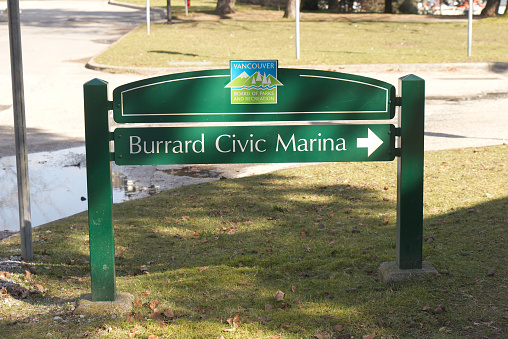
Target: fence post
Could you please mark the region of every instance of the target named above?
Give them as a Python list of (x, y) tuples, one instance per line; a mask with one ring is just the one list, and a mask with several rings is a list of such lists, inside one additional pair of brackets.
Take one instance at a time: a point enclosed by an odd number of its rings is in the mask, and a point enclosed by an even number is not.
[(397, 214), (396, 237), (396, 261), (399, 269), (422, 269), (423, 215), (423, 187), (424, 165), (424, 120), (425, 86), (424, 80), (414, 75), (409, 75), (399, 79), (399, 88), (401, 97), (401, 108), (399, 114), (399, 125), (401, 129), (400, 146), (400, 156), (397, 161)]
[(115, 301), (116, 296), (113, 229), (112, 208), (112, 194), (110, 148), (110, 137), (108, 115), (110, 104), (108, 100), (108, 89), (107, 82), (98, 79), (94, 79), (84, 84), (85, 137), (86, 151), (87, 184), (89, 228), (92, 293), (92, 301)]

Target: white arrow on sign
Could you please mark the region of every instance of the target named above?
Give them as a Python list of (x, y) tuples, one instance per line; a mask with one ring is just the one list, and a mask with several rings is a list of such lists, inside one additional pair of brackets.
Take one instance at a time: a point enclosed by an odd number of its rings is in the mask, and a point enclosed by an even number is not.
[(366, 138), (357, 138), (357, 148), (367, 148), (368, 150), (368, 157), (380, 146), (384, 143), (383, 142), (374, 132), (372, 132), (369, 127), (368, 132), (368, 137)]

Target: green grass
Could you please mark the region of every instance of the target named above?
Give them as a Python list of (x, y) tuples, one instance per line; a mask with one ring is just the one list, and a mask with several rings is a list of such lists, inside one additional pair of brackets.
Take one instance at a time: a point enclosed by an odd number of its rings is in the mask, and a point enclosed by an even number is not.
[[(129, 333), (136, 333), (136, 338), (148, 338), (150, 334), (163, 338), (282, 338), (356, 338), (375, 333), (378, 338), (501, 338), (507, 331), (508, 308), (506, 260), (508, 249), (506, 245), (508, 189), (507, 153), (508, 145), (483, 148), (427, 152), (425, 165), (424, 238), (433, 237), (434, 241), (424, 241), (423, 254), (442, 274), (428, 279), (386, 285), (377, 280), (377, 269), (382, 262), (395, 260), (396, 162), (322, 164), (285, 170), (263, 175), (182, 187), (147, 198), (114, 205), (117, 285), (118, 291), (131, 293), (139, 300), (131, 314), (115, 318), (98, 316), (81, 318), (71, 312), (78, 297), (90, 292), (87, 217), (81, 214), (34, 229), (34, 262), (29, 264), (38, 271), (24, 280), (25, 270), (13, 272), (10, 277), (20, 286), (31, 288), (37, 284), (45, 288), (43, 294), (30, 294), (25, 300), (4, 295), (0, 300), (0, 333), (7, 338), (127, 338)], [(0, 257), (20, 255), (18, 236), (0, 242)], [(285, 292), (285, 301), (275, 301), (277, 290)], [(158, 319), (154, 307), (163, 315)]]
[(280, 65), (327, 65), (387, 63), (491, 62), (508, 62), (508, 45), (505, 40), (505, 33), (508, 28), (508, 18), (482, 19), (473, 24), (473, 52), (471, 57), (467, 57), (467, 21), (444, 22), (437, 19), (422, 20), (422, 16), (400, 16), (377, 14), (356, 14), (346, 15), (319, 13), (303, 13), (301, 21), (301, 59), (295, 60), (295, 36), (294, 21), (281, 18), (284, 11), (240, 5), (236, 14), (221, 20), (213, 14), (215, 2), (198, 1), (189, 18), (182, 14), (183, 5), (174, 9), (177, 19), (174, 25), (160, 23), (152, 25), (150, 37), (146, 35), (146, 27), (142, 26), (135, 29), (95, 59), (96, 63), (120, 66), (167, 67), (196, 65), (203, 66), (229, 66), (229, 60), (244, 59), (248, 60), (265, 59), (278, 59)]

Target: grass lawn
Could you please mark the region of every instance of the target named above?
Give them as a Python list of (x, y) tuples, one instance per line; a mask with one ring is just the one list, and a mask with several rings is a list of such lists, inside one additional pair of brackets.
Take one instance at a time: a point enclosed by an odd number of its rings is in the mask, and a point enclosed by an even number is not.
[[(396, 162), (322, 164), (278, 171), (270, 174), (182, 187), (147, 198), (114, 205), (117, 289), (133, 294), (137, 300), (132, 313), (117, 317), (81, 317), (72, 312), (79, 296), (90, 291), (87, 215), (83, 213), (34, 229), (34, 261), (22, 268), (0, 273), (0, 279), (14, 281), (14, 290), (0, 289), (0, 334), (7, 338), (340, 338), (502, 338), (508, 332), (507, 255), (508, 154), (508, 145), (488, 147), (426, 152), (424, 211), (424, 260), (430, 261), (441, 274), (421, 281), (402, 282), (386, 285), (377, 280), (377, 269), (382, 262), (395, 260)], [(20, 255), (18, 235), (0, 242), (0, 259)]]
[[(146, 36), (146, 27), (142, 25), (135, 29), (94, 60), (100, 64), (123, 66), (159, 67), (192, 66), (219, 66), (228, 67), (230, 60), (278, 59), (280, 65), (327, 65), (378, 63), (429, 63), (452, 62), (508, 62), (508, 47), (505, 36), (508, 26), (508, 18), (478, 19), (473, 26), (473, 52), (471, 57), (467, 57), (467, 20), (411, 15), (356, 14), (301, 13), (301, 57), (298, 61), (295, 56), (295, 21), (282, 18), (283, 10), (237, 4), (237, 13), (226, 18), (221, 18), (213, 14), (216, 2), (205, 0), (193, 0), (189, 16), (185, 17), (183, 2), (173, 6), (175, 24), (156, 23), (151, 26), (150, 36)], [(151, 5), (165, 7), (165, 1), (158, 1)]]

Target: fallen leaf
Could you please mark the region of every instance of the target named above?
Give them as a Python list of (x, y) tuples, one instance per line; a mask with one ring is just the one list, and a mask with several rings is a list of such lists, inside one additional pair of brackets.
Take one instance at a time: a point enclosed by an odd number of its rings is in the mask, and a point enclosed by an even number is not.
[(296, 293), (297, 291), (296, 285), (295, 287), (294, 284), (291, 288), (293, 293)]
[(374, 339), (376, 335), (374, 332), (373, 334), (368, 335), (364, 335), (363, 334), (362, 339)]
[(333, 328), (334, 330), (339, 332), (343, 330), (343, 326), (341, 325), (334, 325)]
[(29, 281), (31, 276), (31, 272), (30, 272), (27, 270), (25, 270), (24, 282), (25, 281)]
[(439, 314), (443, 312), (443, 309), (442, 308), (438, 306), (439, 307), (436, 307), (433, 311), (434, 314)]
[(135, 338), (136, 337), (136, 333), (134, 332), (129, 332), (128, 335), (129, 338)]
[(291, 305), (284, 302), (282, 304), (281, 302), (280, 308), (277, 309), (279, 310), (283, 310), (287, 309), (291, 307)]
[(193, 310), (193, 311), (204, 314), (205, 313), (206, 313), (205, 309), (203, 309), (199, 306), (196, 306)]
[(288, 321), (285, 322), (278, 327), (280, 328), (286, 328), (290, 327), (291, 323)]
[(199, 268), (199, 272), (202, 272), (208, 269), (208, 267), (206, 266), (201, 267)]
[(238, 314), (233, 318), (233, 325), (234, 327), (238, 327), (240, 324), (240, 318)]
[(144, 296), (148, 296), (152, 293), (151, 292), (146, 290), (140, 293), (140, 294)]
[(316, 334), (314, 335), (313, 336), (313, 337), (319, 339), (323, 339), (324, 338), (322, 334)]
[(285, 294), (285, 293), (280, 290), (277, 290), (276, 294), (275, 295), (275, 299), (276, 301), (280, 301), (284, 300)]
[(130, 316), (128, 316), (125, 321), (128, 323), (133, 322), (135, 321), (134, 317)]
[(242, 282), (238, 282), (238, 285), (244, 286), (248, 286), (248, 282), (246, 281), (240, 281)]
[(151, 335), (148, 336), (148, 339), (156, 339), (160, 338), (156, 335), (151, 334)]
[(150, 309), (155, 310), (157, 307), (159, 303), (158, 299), (155, 299), (151, 301), (151, 303), (150, 301), (148, 305)]
[(162, 317), (161, 313), (157, 312), (153, 312), (153, 313), (148, 314), (148, 318), (151, 319), (162, 319)]
[(164, 309), (163, 313), (165, 317), (170, 318), (174, 318), (174, 316), (175, 316), (173, 311), (166, 309)]
[(269, 310), (273, 309), (273, 306), (269, 304), (265, 304), (265, 310)]
[(44, 287), (42, 285), (38, 284), (33, 284), (34, 287), (41, 292), (45, 291), (44, 290)]
[(137, 307), (142, 307), (143, 303), (141, 298), (138, 298), (134, 300), (134, 306)]
[(159, 326), (160, 328), (164, 328), (167, 327), (165, 323), (163, 322), (159, 322)]

